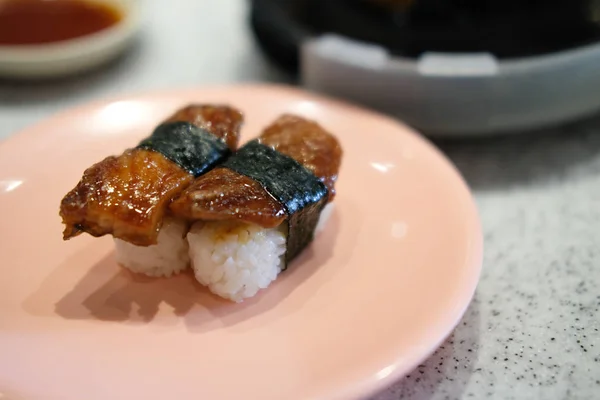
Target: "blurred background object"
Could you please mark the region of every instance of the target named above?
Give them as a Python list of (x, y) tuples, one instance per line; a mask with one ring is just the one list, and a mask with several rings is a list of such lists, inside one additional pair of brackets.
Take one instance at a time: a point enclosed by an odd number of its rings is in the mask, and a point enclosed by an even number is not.
[[(253, 0), (253, 24), (262, 41), (268, 42), (268, 38), (260, 36), (262, 29), (268, 30), (269, 25), (288, 25), (287, 30), (299, 29), (304, 37), (331, 33), (359, 41), (380, 45), (393, 56), (416, 58), (427, 52), (467, 53), (488, 52), (498, 59), (503, 60), (546, 54), (594, 43), (600, 39), (600, 30), (598, 23), (599, 3), (595, 0), (533, 0), (527, 1), (507, 0), (332, 0), (325, 2), (317, 0)], [(273, 55), (275, 60), (279, 60), (277, 53)], [(306, 39), (297, 36), (296, 40)]]
[(139, 0), (0, 0), (0, 76), (7, 78), (43, 78), (63, 76), (84, 71), (108, 62), (123, 52), (131, 43), (139, 28)]
[[(0, 103), (6, 96), (9, 104), (29, 96), (45, 98), (54, 89), (63, 95), (79, 85), (86, 86), (79, 99), (128, 89), (151, 89), (169, 85), (263, 79), (297, 83), (308, 89), (367, 106), (396, 117), (430, 136), (476, 136), (539, 129), (595, 114), (600, 108), (600, 59), (599, 0), (502, 1), (448, 0), (267, 0), (181, 1), (165, 7), (155, 0), (0, 0), (0, 79), (66, 77), (60, 84), (0, 82)], [(90, 13), (103, 14), (107, 21), (90, 20)], [(268, 57), (268, 63), (257, 49), (257, 43)]]
[(248, 2), (241, 0), (179, 0), (170, 5), (161, 0), (120, 0), (136, 2), (138, 15), (136, 33), (126, 47), (113, 58), (84, 71), (74, 72), (63, 70), (61, 76), (49, 76), (24, 79), (4, 76), (0, 76), (0, 139), (65, 109), (101, 98), (126, 96), (133, 93), (183, 87), (193, 87), (210, 84), (256, 81), (289, 83), (295, 80), (289, 74), (278, 69), (263, 57), (248, 27)]
[(265, 53), (280, 66), (297, 74), (306, 87), (367, 105), (396, 116), (426, 133), (437, 135), (471, 135), (512, 132), (561, 123), (594, 113), (600, 108), (600, 70), (596, 67), (600, 61), (599, 1), (593, 0), (510, 1), (408, 0), (289, 0), (253, 0), (251, 18), (253, 30)]

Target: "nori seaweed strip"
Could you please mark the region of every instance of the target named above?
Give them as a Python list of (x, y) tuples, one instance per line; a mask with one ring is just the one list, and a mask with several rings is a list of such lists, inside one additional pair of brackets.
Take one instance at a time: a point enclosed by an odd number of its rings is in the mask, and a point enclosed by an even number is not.
[(271, 196), (285, 207), (288, 218), (288, 229), (284, 270), (287, 268), (288, 263), (300, 253), (312, 240), (320, 214), (327, 202), (328, 196), (328, 190), (324, 183), (308, 170), (294, 159), (258, 142), (258, 139), (249, 142), (241, 148), (231, 157), (226, 160), (221, 166), (232, 170), (249, 177), (258, 182)]
[(231, 152), (226, 143), (218, 138), (208, 131), (198, 127), (188, 122), (175, 122), (171, 123), (165, 123), (158, 126), (149, 137), (141, 141), (138, 147), (159, 152), (195, 177), (199, 176), (211, 169), (217, 164), (230, 155)]

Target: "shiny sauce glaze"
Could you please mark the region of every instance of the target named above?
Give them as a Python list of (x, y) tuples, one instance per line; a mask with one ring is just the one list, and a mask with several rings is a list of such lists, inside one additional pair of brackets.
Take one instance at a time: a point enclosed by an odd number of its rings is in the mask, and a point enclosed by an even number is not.
[(28, 45), (45, 44), (77, 38), (96, 33), (117, 24), (122, 18), (122, 12), (115, 7), (103, 3), (80, 0), (0, 0), (0, 45)]
[[(221, 166), (198, 178), (171, 203), (170, 208), (173, 214), (192, 220), (236, 220), (259, 225), (266, 228), (272, 228), (281, 224), (287, 217), (284, 206), (275, 199), (257, 182), (250, 178)], [(328, 187), (328, 202), (332, 201), (335, 195), (335, 187), (342, 156), (342, 149), (337, 139), (315, 122), (293, 115), (283, 115), (265, 129), (259, 139), (261, 143), (274, 149), (296, 160), (323, 182)]]
[(115, 237), (140, 246), (155, 244), (166, 206), (172, 197), (184, 188), (193, 180), (193, 176), (157, 152), (136, 148), (127, 150), (119, 156), (111, 156), (87, 169), (78, 185), (62, 199), (60, 213), (66, 226), (63, 233), (64, 240), (85, 232), (96, 237), (111, 234)]
[[(156, 243), (159, 230), (171, 199), (193, 181), (193, 176), (158, 152), (137, 148), (125, 150), (120, 156), (110, 156), (88, 168), (78, 183), (61, 201), (60, 214), (65, 225), (63, 236), (65, 240), (79, 235), (84, 232), (97, 237), (110, 234), (114, 237), (139, 246), (148, 246)], [(206, 129), (215, 136), (228, 144), (231, 150), (236, 149), (243, 118), (241, 112), (228, 106), (190, 105), (175, 112), (166, 121), (184, 121)]]

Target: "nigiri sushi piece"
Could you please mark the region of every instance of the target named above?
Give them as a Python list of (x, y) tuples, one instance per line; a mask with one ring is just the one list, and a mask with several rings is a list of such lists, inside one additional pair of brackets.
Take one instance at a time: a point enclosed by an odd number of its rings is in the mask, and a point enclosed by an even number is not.
[(63, 234), (64, 241), (84, 233), (97, 237), (111, 234), (115, 241), (117, 261), (126, 268), (152, 276), (168, 276), (187, 267), (189, 260), (185, 235), (188, 229), (188, 222), (168, 216), (168, 206), (173, 197), (181, 192), (197, 177), (205, 173), (227, 158), (238, 146), (240, 129), (244, 119), (241, 112), (228, 106), (192, 104), (180, 109), (156, 127), (152, 134), (142, 140), (136, 147), (125, 150), (121, 155), (108, 157), (88, 168), (79, 182), (62, 200), (60, 207), (60, 215), (65, 226)]
[(216, 295), (237, 302), (256, 295), (260, 289), (267, 288), (288, 265), (296, 257), (310, 244), (325, 206), (334, 200), (335, 186), (343, 152), (338, 140), (317, 123), (297, 116), (286, 114), (267, 127), (259, 138), (244, 145), (221, 165), (197, 179), (176, 197), (170, 205), (171, 214), (192, 222), (187, 238), (191, 263), (196, 279)]

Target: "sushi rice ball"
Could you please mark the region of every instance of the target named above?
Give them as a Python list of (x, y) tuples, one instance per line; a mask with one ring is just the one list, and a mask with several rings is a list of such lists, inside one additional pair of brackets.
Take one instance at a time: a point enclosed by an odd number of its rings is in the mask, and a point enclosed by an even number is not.
[(116, 260), (119, 264), (135, 273), (140, 273), (152, 277), (169, 277), (177, 274), (186, 269), (190, 265), (188, 241), (185, 238), (189, 224), (183, 220), (172, 218), (165, 218), (157, 239), (157, 244), (149, 246), (138, 246), (119, 239), (114, 238)]
[[(235, 302), (240, 302), (247, 298), (255, 296), (260, 290), (268, 287), (277, 277), (283, 269), (287, 243), (287, 226), (286, 222), (275, 228), (264, 228), (257, 225), (236, 221), (214, 221), (206, 222), (200, 221), (193, 224), (187, 236), (190, 262), (197, 280), (215, 294)], [(314, 234), (318, 234), (323, 228), (332, 211), (333, 204), (328, 204), (322, 212)]]

